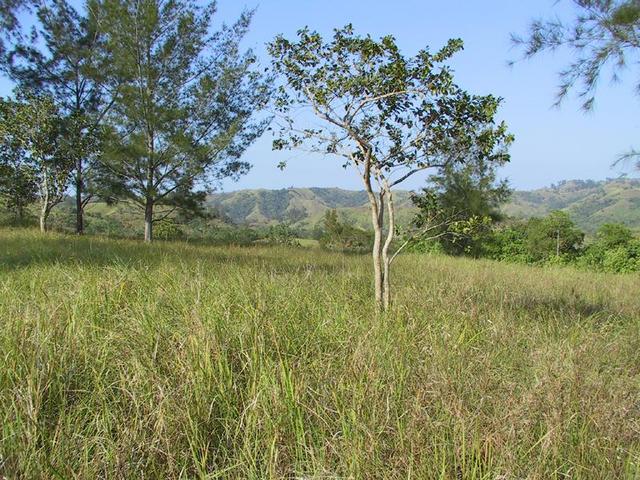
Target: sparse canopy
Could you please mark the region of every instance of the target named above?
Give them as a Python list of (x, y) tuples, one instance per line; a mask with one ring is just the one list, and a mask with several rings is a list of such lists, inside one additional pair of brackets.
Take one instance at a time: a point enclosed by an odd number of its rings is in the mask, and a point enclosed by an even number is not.
[(186, 0), (104, 0), (102, 7), (107, 46), (114, 54), (111, 74), (121, 81), (109, 119), (114, 133), (111, 147), (105, 156), (108, 160), (104, 182), (108, 181), (109, 189), (117, 198), (132, 201), (145, 210), (145, 240), (152, 240), (152, 224), (169, 215), (177, 208), (194, 210), (203, 198), (208, 183), (215, 178), (240, 175), (250, 167), (240, 159), (241, 154), (266, 128), (267, 123), (253, 116), (269, 101), (269, 84), (253, 66), (256, 58), (251, 51), (242, 53), (238, 47), (249, 26), (252, 14), (248, 11), (234, 24), (214, 33), (211, 29), (215, 6), (214, 2), (201, 6)]
[[(412, 57), (403, 57), (392, 35), (377, 40), (356, 35), (350, 25), (334, 32), (333, 38), (325, 42), (319, 34), (306, 29), (300, 30), (294, 42), (279, 36), (269, 45), (275, 71), (285, 80), (279, 89), (276, 106), (281, 116), (279, 136), (274, 142), (274, 148), (303, 148), (313, 152), (341, 155), (346, 164), (356, 168), (368, 193), (375, 235), (373, 250), (376, 298), (383, 309), (390, 303), (389, 267), (391, 259), (389, 251), (395, 232), (393, 187), (420, 171), (430, 168), (439, 168), (475, 157), (484, 157), (489, 160), (506, 158), (506, 144), (510, 138), (504, 124), (496, 125), (494, 119), (500, 100), (492, 96), (472, 96), (455, 85), (452, 72), (444, 63), (455, 53), (462, 49), (462, 40), (451, 40), (435, 54), (425, 48)], [(323, 122), (320, 127), (308, 128), (300, 126), (299, 108), (306, 108)], [(385, 239), (383, 235), (385, 210), (388, 216)]]
[[(582, 99), (584, 110), (593, 108), (595, 91), (602, 72), (607, 65), (611, 67), (613, 80), (617, 80), (620, 73), (631, 64), (637, 66), (640, 49), (640, 0), (572, 0), (577, 10), (575, 18), (570, 23), (557, 18), (550, 20), (539, 19), (532, 22), (527, 36), (512, 35), (515, 44), (523, 48), (525, 58), (530, 58), (544, 51), (553, 51), (565, 46), (577, 53), (575, 58), (560, 74), (561, 84), (558, 92), (557, 103), (561, 102), (572, 88), (578, 84), (579, 94)], [(640, 71), (636, 71), (636, 90), (640, 95)]]

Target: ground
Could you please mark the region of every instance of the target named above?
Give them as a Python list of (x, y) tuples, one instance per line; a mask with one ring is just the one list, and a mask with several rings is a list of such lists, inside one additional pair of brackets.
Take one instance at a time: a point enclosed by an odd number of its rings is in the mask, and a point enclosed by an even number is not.
[(640, 276), (585, 273), (569, 269), (546, 269), (436, 256), (404, 255), (393, 268), (394, 304), (388, 315), (377, 315), (372, 304), (371, 262), (367, 256), (343, 255), (314, 249), (262, 247), (235, 248), (83, 238), (5, 229), (0, 237), (0, 478), (372, 478), (459, 479), (639, 478), (640, 465)]

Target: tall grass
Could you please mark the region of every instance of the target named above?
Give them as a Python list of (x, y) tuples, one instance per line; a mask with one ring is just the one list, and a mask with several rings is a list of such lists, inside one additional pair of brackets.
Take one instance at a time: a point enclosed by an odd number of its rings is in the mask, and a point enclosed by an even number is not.
[(197, 247), (174, 243), (147, 245), (135, 242), (36, 234), (27, 231), (0, 230), (0, 478), (72, 478), (232, 478), (354, 478), (467, 479), (640, 478), (640, 277), (581, 273), (567, 269), (547, 270), (452, 258), (405, 255), (396, 264), (394, 308), (385, 317), (377, 317), (371, 303), (370, 259), (302, 249)]

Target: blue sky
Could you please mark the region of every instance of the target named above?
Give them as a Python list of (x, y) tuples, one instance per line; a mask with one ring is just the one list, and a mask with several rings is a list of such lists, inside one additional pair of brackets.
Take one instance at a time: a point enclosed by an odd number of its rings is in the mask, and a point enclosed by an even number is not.
[[(610, 167), (617, 155), (635, 146), (640, 147), (640, 98), (633, 93), (633, 83), (638, 71), (628, 71), (621, 84), (611, 85), (604, 77), (598, 92), (595, 110), (587, 115), (581, 111), (575, 97), (567, 99), (560, 109), (552, 108), (558, 80), (557, 73), (570, 60), (570, 52), (559, 52), (509, 67), (506, 62), (517, 57), (519, 53), (510, 46), (510, 32), (524, 33), (530, 20), (535, 17), (557, 15), (564, 17), (571, 14), (571, 2), (552, 0), (394, 0), (267, 0), (253, 1), (219, 0), (219, 21), (232, 22), (244, 7), (257, 7), (253, 25), (245, 43), (256, 50), (264, 63), (268, 62), (263, 44), (279, 33), (292, 37), (300, 27), (307, 26), (329, 36), (333, 28), (352, 22), (357, 32), (377, 36), (393, 34), (406, 55), (410, 55), (428, 44), (434, 51), (450, 38), (457, 37), (464, 39), (465, 50), (457, 55), (452, 63), (458, 84), (472, 93), (497, 95), (505, 99), (499, 117), (505, 120), (517, 138), (512, 150), (512, 162), (499, 172), (518, 189), (538, 188), (565, 179), (601, 179), (619, 176), (625, 169)], [(342, 169), (340, 158), (316, 157), (300, 152), (271, 152), (271, 136), (266, 135), (246, 152), (245, 159), (254, 165), (252, 171), (238, 182), (224, 182), (224, 191), (245, 188), (276, 188), (314, 186), (334, 186), (353, 189), (361, 188), (355, 173)], [(407, 183), (405, 188), (418, 188), (424, 180), (424, 176)], [(8, 82), (0, 82), (0, 94), (8, 94)], [(289, 166), (283, 171), (277, 170), (276, 165), (286, 159)]]

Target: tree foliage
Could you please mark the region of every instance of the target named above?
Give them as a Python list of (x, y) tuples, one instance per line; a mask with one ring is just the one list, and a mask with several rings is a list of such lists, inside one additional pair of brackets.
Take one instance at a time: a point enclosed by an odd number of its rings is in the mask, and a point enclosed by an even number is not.
[(35, 13), (37, 19), (29, 41), (18, 42), (6, 56), (4, 67), (9, 75), (21, 88), (48, 94), (54, 99), (62, 114), (71, 120), (67, 134), (69, 142), (73, 142), (75, 147), (67, 151), (74, 166), (74, 183), (77, 215), (76, 226), (77, 233), (83, 233), (83, 210), (93, 193), (89, 189), (99, 156), (99, 146), (101, 139), (101, 124), (113, 102), (111, 94), (116, 85), (109, 84), (104, 74), (108, 59), (104, 46), (104, 37), (98, 27), (100, 23), (100, 10), (94, 2), (90, 2), (82, 14), (65, 0), (52, 0), (38, 3)]
[[(145, 239), (151, 240), (153, 222), (164, 218), (177, 208), (193, 210), (200, 204), (207, 190), (207, 182), (227, 176), (236, 177), (247, 171), (250, 165), (240, 160), (241, 153), (266, 129), (267, 120), (257, 120), (254, 114), (264, 106), (269, 98), (269, 82), (254, 68), (255, 56), (251, 51), (241, 52), (239, 45), (249, 26), (252, 13), (247, 11), (232, 25), (214, 33), (210, 32), (216, 3), (200, 6), (184, 0), (104, 0), (101, 4), (107, 47), (113, 54), (109, 73), (120, 81), (109, 117), (112, 132), (107, 167), (102, 178), (114, 197), (134, 202), (145, 210)], [(156, 207), (163, 207), (160, 212), (154, 212)]]
[(74, 147), (67, 142), (68, 135), (66, 131), (68, 124), (60, 114), (52, 98), (33, 94), (28, 92), (18, 92), (17, 100), (3, 100), (0, 106), (0, 142), (5, 159), (9, 159), (13, 171), (30, 176), (21, 180), (27, 185), (37, 184), (40, 207), (40, 227), (43, 232), (47, 229), (47, 220), (53, 208), (63, 201), (67, 187), (72, 164), (69, 160), (69, 151)]
[[(294, 42), (279, 36), (269, 45), (274, 69), (283, 79), (276, 100), (276, 106), (283, 119), (273, 148), (303, 148), (317, 153), (340, 155), (346, 165), (356, 169), (368, 194), (374, 232), (373, 259), (376, 300), (383, 309), (390, 303), (389, 269), (392, 257), (390, 250), (395, 233), (395, 217), (392, 188), (419, 171), (463, 162), (470, 158), (484, 158), (488, 161), (508, 159), (506, 147), (511, 138), (504, 124), (496, 124), (494, 118), (501, 99), (491, 96), (473, 96), (458, 87), (446, 62), (463, 47), (461, 40), (451, 40), (435, 54), (424, 48), (413, 57), (402, 56), (393, 36), (385, 36), (378, 40), (355, 34), (351, 25), (334, 31), (333, 37), (325, 42), (321, 35), (308, 29), (300, 30)], [(323, 122), (316, 129), (300, 126), (300, 109), (307, 109)]]
[(324, 216), (322, 229), (319, 240), (319, 244), (323, 248), (330, 250), (346, 251), (357, 252), (370, 251), (372, 246), (373, 240), (371, 232), (355, 227), (344, 221), (340, 221), (338, 217), (338, 213), (334, 208), (326, 212)]
[[(620, 73), (629, 65), (637, 65), (638, 55), (640, 48), (640, 2), (636, 0), (572, 0), (577, 10), (575, 18), (568, 22), (557, 18), (550, 20), (539, 19), (532, 22), (526, 36), (512, 35), (514, 43), (522, 47), (526, 58), (532, 57), (544, 51), (552, 51), (566, 46), (576, 53), (576, 57), (560, 74), (561, 83), (558, 93), (558, 103), (562, 101), (573, 87), (578, 84), (579, 94), (583, 101), (583, 109), (588, 110), (594, 106), (595, 91), (603, 69), (607, 66), (611, 68), (613, 79), (618, 80)], [(636, 80), (636, 89), (640, 94), (640, 74)]]
[[(427, 233), (425, 241), (437, 241), (445, 252), (452, 254), (470, 254), (474, 256), (481, 256), (485, 238), (491, 231), (492, 225), (504, 218), (499, 209), (512, 193), (506, 180), (496, 181), (496, 168), (502, 163), (498, 162), (487, 162), (481, 159), (458, 165), (448, 165), (439, 172), (429, 177), (428, 184), (421, 193), (412, 195), (412, 203), (419, 209), (411, 223), (418, 231)], [(420, 234), (412, 242), (421, 242)]]

